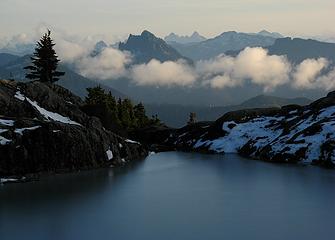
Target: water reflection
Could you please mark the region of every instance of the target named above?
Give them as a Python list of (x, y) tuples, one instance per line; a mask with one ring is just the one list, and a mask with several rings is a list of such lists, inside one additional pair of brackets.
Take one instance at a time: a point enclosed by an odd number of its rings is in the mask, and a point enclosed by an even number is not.
[(8, 184), (0, 186), (0, 212), (3, 210), (20, 211), (29, 209), (30, 211), (34, 211), (34, 208), (40, 208), (45, 204), (60, 204), (60, 202), (74, 203), (77, 201), (84, 201), (88, 198), (93, 197), (97, 194), (101, 194), (121, 177), (127, 174), (128, 172), (133, 171), (143, 163), (141, 160), (137, 162), (134, 162), (122, 168), (101, 169), (89, 171), (83, 171), (75, 173), (60, 174), (42, 177), (40, 181), (26, 183)]
[(17, 184), (0, 187), (0, 239), (70, 239), (183, 239), (293, 239), (328, 239), (335, 234), (333, 226), (335, 219), (335, 193), (334, 189), (335, 179), (334, 171), (311, 167), (272, 164), (242, 158), (236, 155), (206, 155), (170, 152), (152, 155), (144, 161), (133, 164), (126, 168), (109, 170), (101, 170), (51, 177), (39, 182), (24, 184)]

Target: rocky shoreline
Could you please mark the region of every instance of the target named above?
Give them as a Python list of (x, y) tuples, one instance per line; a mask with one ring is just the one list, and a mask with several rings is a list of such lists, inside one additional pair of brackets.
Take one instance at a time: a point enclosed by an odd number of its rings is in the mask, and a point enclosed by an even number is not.
[[(161, 137), (154, 142), (147, 142), (156, 150), (173, 150), (220, 154), (225, 153), (237, 153), (248, 158), (271, 162), (294, 163), (312, 165), (316, 165), (328, 168), (335, 168), (335, 92), (331, 92), (327, 96), (316, 101), (306, 106), (290, 105), (279, 108), (250, 109), (231, 112), (227, 113), (214, 122), (201, 122), (189, 125), (179, 129), (166, 129), (163, 131), (159, 128), (156, 133)], [(135, 138), (143, 140), (149, 139), (151, 135), (155, 135), (153, 130), (144, 129), (140, 135), (139, 132)]]
[(0, 80), (0, 177), (3, 182), (11, 182), (17, 179), (24, 181), (36, 178), (39, 173), (50, 173), (67, 172), (124, 165), (132, 161), (145, 158), (148, 154), (147, 148), (139, 143), (122, 137), (104, 128), (98, 118), (88, 116), (80, 109), (83, 103), (81, 99), (62, 87), (56, 85), (37, 82), (22, 83), (14, 81)]
[(98, 118), (86, 115), (82, 110), (83, 103), (81, 99), (65, 89), (56, 85), (37, 82), (22, 83), (13, 81), (0, 80), (0, 183), (22, 182), (35, 180), (44, 174), (53, 174), (109, 167), (123, 166), (130, 162), (145, 158), (150, 151), (160, 152), (165, 151), (191, 151), (205, 153), (237, 153), (249, 158), (272, 162), (311, 164), (329, 168), (335, 168), (335, 92), (331, 92), (326, 96), (306, 106), (291, 105), (280, 108), (251, 109), (229, 112), (214, 122), (200, 122), (188, 125), (179, 129), (173, 129), (163, 125), (151, 126), (131, 132), (129, 136), (132, 140), (125, 138), (105, 129)]

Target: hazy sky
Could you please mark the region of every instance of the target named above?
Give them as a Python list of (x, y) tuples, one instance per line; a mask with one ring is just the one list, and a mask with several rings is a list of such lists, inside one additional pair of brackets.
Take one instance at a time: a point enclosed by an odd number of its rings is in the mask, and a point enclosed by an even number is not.
[(249, 32), (253, 32), (265, 29), (272, 31), (277, 31), (289, 35), (311, 36), (316, 35), (335, 35), (334, 17), (335, 13), (335, 0), (51, 0), (0, 0), (0, 37), (9, 36), (20, 33), (28, 33), (43, 23), (73, 33), (83, 35), (105, 34), (116, 35), (125, 35), (129, 33), (140, 33), (144, 28), (160, 36), (164, 36), (170, 32), (175, 32), (181, 34), (189, 34), (195, 30), (206, 36), (213, 36), (227, 30), (233, 30)]

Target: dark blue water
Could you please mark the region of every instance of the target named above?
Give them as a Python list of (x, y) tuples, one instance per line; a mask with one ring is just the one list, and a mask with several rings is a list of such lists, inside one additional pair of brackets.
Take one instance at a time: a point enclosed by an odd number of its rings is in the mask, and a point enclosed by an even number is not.
[(144, 161), (121, 170), (103, 170), (51, 177), (33, 183), (5, 185), (0, 187), (0, 239), (31, 239), (38, 240), (53, 239), (58, 240), (113, 239), (120, 240), (143, 239), (150, 240), (225, 239), (232, 240), (247, 239), (314, 240), (335, 239), (335, 171), (327, 170), (314, 167), (306, 167), (290, 165), (279, 165), (244, 159), (236, 155), (203, 155), (171, 152), (151, 155)]

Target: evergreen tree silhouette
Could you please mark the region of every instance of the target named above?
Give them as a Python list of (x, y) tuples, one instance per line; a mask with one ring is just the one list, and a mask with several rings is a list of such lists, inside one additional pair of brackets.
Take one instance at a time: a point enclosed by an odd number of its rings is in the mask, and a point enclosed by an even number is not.
[(55, 46), (50, 36), (52, 31), (48, 30), (37, 43), (33, 57), (31, 57), (32, 65), (23, 68), (29, 70), (29, 73), (25, 74), (27, 79), (36, 80), (43, 82), (47, 82), (52, 83), (58, 81), (60, 77), (66, 73), (64, 72), (57, 71), (58, 64), (60, 60), (59, 60), (53, 47)]

